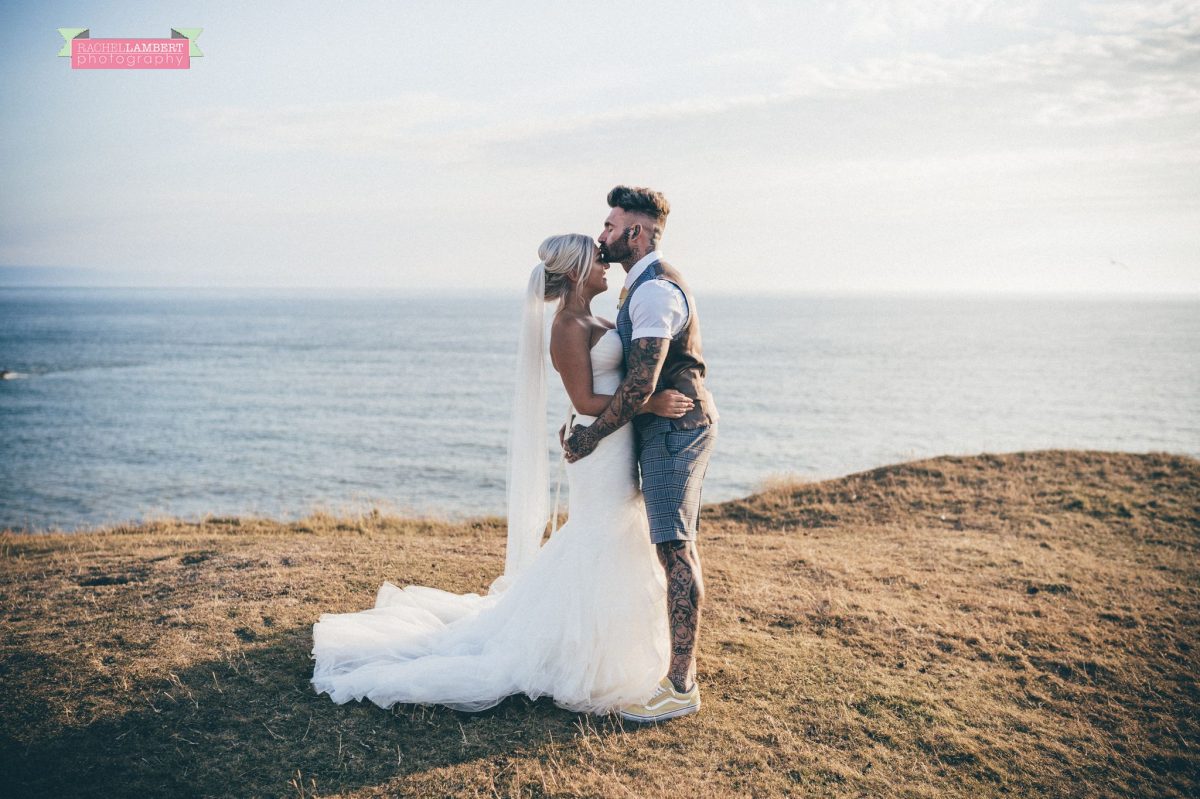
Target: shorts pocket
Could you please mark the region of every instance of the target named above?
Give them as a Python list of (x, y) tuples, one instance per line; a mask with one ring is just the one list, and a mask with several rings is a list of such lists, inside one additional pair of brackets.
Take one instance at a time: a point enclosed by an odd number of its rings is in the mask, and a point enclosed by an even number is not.
[(694, 444), (700, 431), (694, 430), (679, 430), (667, 432), (664, 436), (664, 446), (668, 454), (672, 457), (676, 457), (690, 446)]

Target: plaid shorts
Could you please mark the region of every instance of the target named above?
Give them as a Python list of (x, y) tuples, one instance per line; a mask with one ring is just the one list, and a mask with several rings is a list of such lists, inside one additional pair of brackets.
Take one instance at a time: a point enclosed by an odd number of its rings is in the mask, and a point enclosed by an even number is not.
[(716, 424), (695, 429), (683, 430), (657, 430), (639, 436), (639, 460), (643, 493), (647, 510), (651, 540), (655, 544), (675, 540), (695, 541), (698, 531), (702, 485), (717, 436)]

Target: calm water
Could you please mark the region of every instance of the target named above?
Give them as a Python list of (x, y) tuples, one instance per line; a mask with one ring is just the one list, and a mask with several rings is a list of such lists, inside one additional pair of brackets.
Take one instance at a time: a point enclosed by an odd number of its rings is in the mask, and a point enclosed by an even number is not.
[[(374, 504), (391, 511), (450, 516), (503, 512), (505, 452), (519, 297), (418, 297), (396, 293), (284, 291), (0, 288), (0, 367), (28, 375), (0, 382), (0, 528), (65, 529), (151, 517), (256, 514), (292, 519), (316, 509), (361, 510)], [(917, 457), (1055, 447), (1174, 451), (1200, 457), (1200, 301), (1065, 298), (729, 297), (700, 296), (712, 389), (722, 416), (720, 440), (706, 482), (706, 501), (748, 494), (770, 476), (829, 477)], [(554, 420), (565, 412), (566, 397), (559, 388), (550, 398)]]

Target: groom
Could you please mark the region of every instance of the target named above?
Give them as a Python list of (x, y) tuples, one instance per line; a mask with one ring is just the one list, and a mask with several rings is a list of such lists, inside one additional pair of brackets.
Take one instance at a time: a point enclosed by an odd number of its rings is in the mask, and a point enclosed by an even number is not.
[[(670, 208), (665, 196), (649, 188), (617, 186), (607, 196), (610, 211), (598, 240), (602, 261), (621, 263), (627, 273), (619, 302), (616, 326), (624, 348), (626, 376), (604, 412), (589, 427), (577, 426), (565, 443), (567, 460), (573, 462), (590, 454), (601, 439), (632, 420), (635, 426), (639, 463), (651, 537), (667, 576), (671, 653), (669, 672), (646, 704), (622, 708), (621, 717), (638, 722), (659, 721), (696, 712), (700, 707), (699, 690), (695, 680), (695, 648), (704, 590), (696, 542), (702, 484), (715, 440), (718, 416), (712, 397), (704, 384), (705, 369), (696, 304), (680, 273), (662, 259), (658, 246)], [(676, 420), (637, 412), (646, 400), (657, 390), (675, 389), (693, 400), (692, 409)]]

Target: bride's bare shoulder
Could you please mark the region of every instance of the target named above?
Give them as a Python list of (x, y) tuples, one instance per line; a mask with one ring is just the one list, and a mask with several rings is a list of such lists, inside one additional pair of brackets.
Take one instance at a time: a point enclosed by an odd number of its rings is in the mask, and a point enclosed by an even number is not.
[(553, 319), (550, 330), (552, 346), (556, 340), (563, 341), (572, 340), (577, 337), (585, 336), (590, 328), (588, 320), (575, 314), (565, 313), (559, 313)]
[(560, 362), (565, 358), (581, 353), (586, 354), (589, 347), (590, 337), (590, 326), (587, 319), (572, 314), (560, 313), (553, 320), (550, 331), (550, 348), (551, 361), (556, 370), (561, 371)]

